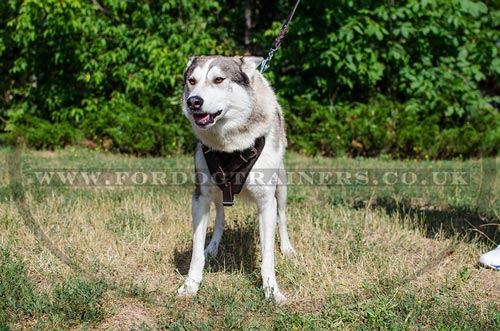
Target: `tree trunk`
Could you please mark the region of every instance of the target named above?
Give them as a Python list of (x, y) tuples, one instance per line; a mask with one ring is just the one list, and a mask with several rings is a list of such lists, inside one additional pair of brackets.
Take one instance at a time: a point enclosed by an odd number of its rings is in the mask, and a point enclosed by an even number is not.
[(251, 0), (245, 0), (245, 34), (244, 39), (245, 55), (251, 55), (252, 51), (252, 26), (251, 11), (252, 9), (251, 4)]

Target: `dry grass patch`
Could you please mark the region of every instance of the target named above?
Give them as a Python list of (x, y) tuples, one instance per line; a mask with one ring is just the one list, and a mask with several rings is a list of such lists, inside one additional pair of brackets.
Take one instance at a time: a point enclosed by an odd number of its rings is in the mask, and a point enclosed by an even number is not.
[[(193, 299), (176, 299), (175, 293), (188, 269), (191, 251), (190, 186), (86, 188), (32, 186), (27, 189), (25, 203), (52, 244), (84, 270), (83, 275), (60, 261), (20, 215), (12, 198), (7, 194), (1, 195), (0, 222), (0, 246), (22, 261), (26, 286), (35, 288), (36, 298), (14, 297), (13, 301), (4, 307), (0, 322), (15, 328), (120, 330), (193, 329), (250, 329), (267, 330), (387, 328), (423, 329), (492, 327), (500, 325), (499, 294), (495, 286), (498, 273), (476, 266), (478, 255), (492, 246), (479, 238), (465, 237), (458, 232), (451, 236), (449, 229), (429, 232), (426, 221), (427, 214), (407, 212), (402, 208), (389, 208), (369, 201), (403, 200), (414, 191), (399, 192), (339, 187), (291, 187), (288, 207), (289, 230), (297, 255), (291, 258), (281, 256), (277, 245), (277, 276), (282, 290), (290, 300), (289, 305), (281, 309), (264, 300), (260, 288), (260, 251), (255, 207), (237, 201), (235, 206), (226, 211), (227, 225), (217, 258), (208, 262), (199, 295)], [(53, 167), (100, 166), (117, 167), (190, 168), (190, 158), (163, 159), (139, 159), (82, 151), (65, 151), (56, 153), (28, 152), (32, 166), (50, 163)], [(318, 163), (322, 166), (350, 166), (347, 160), (312, 160), (302, 157), (287, 156), (290, 164)], [(88, 308), (94, 315), (73, 316), (59, 305), (66, 301), (83, 312)], [(441, 198), (440, 203), (451, 209), (449, 193), (441, 190), (432, 196)], [(16, 264), (8, 257), (2, 267), (6, 270)], [(385, 166), (369, 159), (364, 166)], [(443, 228), (450, 221), (443, 211)], [(495, 215), (500, 209), (492, 209), (489, 215)], [(6, 278), (0, 278), (3, 284), (10, 284)]]

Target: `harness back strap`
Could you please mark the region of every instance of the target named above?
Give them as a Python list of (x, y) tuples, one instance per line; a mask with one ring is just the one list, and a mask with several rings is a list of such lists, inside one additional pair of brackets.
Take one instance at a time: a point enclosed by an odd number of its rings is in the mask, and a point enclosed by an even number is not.
[(224, 206), (233, 206), (234, 195), (240, 193), (252, 168), (259, 157), (265, 145), (265, 137), (260, 137), (255, 140), (254, 145), (247, 149), (230, 153), (217, 151), (213, 150), (202, 144), (202, 150), (211, 175), (215, 182), (222, 192)]

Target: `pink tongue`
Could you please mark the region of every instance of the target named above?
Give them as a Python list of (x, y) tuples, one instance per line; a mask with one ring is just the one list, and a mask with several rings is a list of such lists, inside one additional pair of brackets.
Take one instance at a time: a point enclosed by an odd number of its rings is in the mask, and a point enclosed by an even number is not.
[(210, 114), (206, 113), (204, 114), (194, 114), (194, 120), (198, 123), (203, 123), (201, 124), (208, 122), (210, 118)]

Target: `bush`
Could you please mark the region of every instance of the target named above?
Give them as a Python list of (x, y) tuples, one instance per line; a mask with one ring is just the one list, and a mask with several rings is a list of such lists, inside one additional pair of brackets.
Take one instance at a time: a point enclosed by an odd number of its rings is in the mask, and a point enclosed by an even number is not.
[[(390, 154), (396, 157), (444, 157), (494, 155), (498, 153), (498, 112), (488, 104), (493, 101), (500, 102), (499, 73), (500, 5), (498, 1), (481, 2), (466, 0), (412, 0), (405, 2), (328, 0), (301, 3), (282, 47), (276, 54), (271, 69), (266, 75), (274, 86), (286, 111), (291, 148), (310, 154), (368, 156)], [(11, 135), (24, 135), (31, 146), (41, 148), (78, 144), (97, 146), (127, 153), (164, 155), (190, 149), (194, 140), (187, 121), (181, 116), (179, 104), (183, 69), (189, 56), (195, 54), (242, 54), (244, 29), (244, 1), (229, 0), (124, 2), (119, 0), (92, 1), (42, 0), (11, 0), (0, 4), (0, 75), (7, 78), (0, 81), (0, 129)], [(292, 4), (284, 1), (268, 3), (254, 1), (253, 6), (253, 49), (256, 54), (265, 54), (265, 48), (277, 34)]]
[[(301, 141), (295, 145), (313, 153), (322, 152), (328, 155), (343, 153), (372, 156), (384, 153), (400, 157), (430, 157), (437, 158), (461, 156), (496, 155), (499, 149), (491, 144), (498, 136), (498, 112), (487, 103), (497, 99), (500, 92), (498, 77), (500, 73), (499, 49), (500, 31), (500, 2), (483, 3), (464, 0), (446, 1), (426, 1), (414, 0), (400, 4), (377, 1), (373, 2), (331, 1), (302, 4), (284, 46), (275, 56), (281, 71), (271, 76), (278, 92), (283, 99), (315, 100), (315, 107), (309, 107), (310, 101), (300, 105), (296, 102), (290, 103), (289, 118), (301, 124), (290, 125), (290, 137)], [(280, 27), (276, 24), (267, 33), (273, 36)], [(483, 92), (479, 87), (487, 85), (489, 90)]]
[[(104, 139), (111, 139), (113, 150), (139, 154), (168, 154), (186, 147), (193, 140), (185, 122), (181, 120), (179, 103), (183, 69), (189, 56), (195, 54), (232, 54), (232, 42), (216, 43), (226, 39), (226, 30), (215, 25), (214, 15), (222, 9), (216, 1), (167, 1), (146, 3), (112, 0), (96, 3), (88, 1), (33, 0), (21, 1), (12, 0), (1, 5), (3, 15), (0, 19), (0, 55), (8, 54), (6, 62), (0, 65), (0, 73), (11, 84), (2, 88), (9, 96), (0, 99), (3, 116), (9, 118), (4, 128), (13, 134), (29, 136), (27, 140), (30, 145), (39, 148), (62, 146), (68, 143), (80, 143), (84, 139), (98, 145)], [(68, 135), (69, 126), (74, 132)]]
[(139, 106), (129, 101), (123, 96), (115, 96), (109, 104), (105, 105), (99, 110), (90, 114), (82, 121), (81, 126), (84, 135), (98, 146), (109, 149), (127, 153), (144, 155), (148, 154), (161, 155), (168, 155), (179, 151), (183, 151), (194, 146), (194, 138), (191, 132), (190, 126), (180, 110), (169, 108), (157, 109), (150, 105), (146, 104)]

